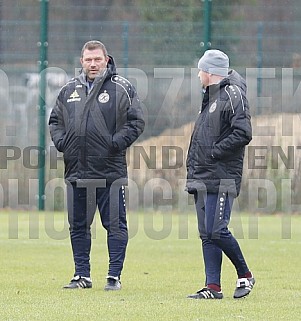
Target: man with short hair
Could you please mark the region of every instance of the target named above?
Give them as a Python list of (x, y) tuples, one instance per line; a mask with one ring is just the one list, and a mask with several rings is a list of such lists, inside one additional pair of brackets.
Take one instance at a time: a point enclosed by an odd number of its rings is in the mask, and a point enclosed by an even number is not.
[(196, 293), (187, 297), (197, 299), (222, 299), (223, 295), (221, 287), (221, 269), (223, 253), (229, 258), (236, 270), (238, 278), (233, 298), (240, 298), (249, 294), (255, 283), (253, 275), (249, 269), (237, 241), (228, 229), (232, 205), (235, 197), (239, 194), (241, 183), (245, 146), (252, 140), (252, 133), (248, 101), (246, 97), (246, 84), (243, 78), (234, 70), (229, 70), (229, 58), (225, 53), (219, 50), (207, 50), (198, 62), (199, 76), (204, 90), (204, 94), (201, 109), (193, 131), (187, 158), (187, 191), (194, 195), (196, 209), (198, 221), (198, 228), (202, 244), (206, 278), (204, 287)]
[(85, 288), (92, 288), (92, 281), (90, 275), (91, 227), (97, 206), (99, 210), (102, 224), (107, 232), (107, 243), (109, 255), (109, 268), (105, 290), (121, 290), (120, 278), (123, 267), (128, 239), (124, 187), (127, 183), (126, 149), (137, 139), (144, 129), (144, 119), (137, 92), (130, 82), (117, 74), (114, 60), (112, 56), (108, 55), (106, 47), (100, 41), (89, 41), (83, 46), (80, 60), (82, 67), (82, 73), (70, 81), (61, 89), (49, 119), (50, 133), (55, 146), (63, 154), (65, 166), (65, 177), (67, 184), (68, 221), (70, 226), (70, 235), (75, 267), (74, 276), (69, 284), (64, 287), (68, 289)]

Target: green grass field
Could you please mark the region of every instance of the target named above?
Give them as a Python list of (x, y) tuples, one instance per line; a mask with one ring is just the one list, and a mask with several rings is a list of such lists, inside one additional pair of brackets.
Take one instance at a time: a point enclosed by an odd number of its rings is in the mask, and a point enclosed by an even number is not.
[(235, 270), (226, 257), (223, 262), (223, 285), (224, 299), (211, 301), (186, 299), (186, 295), (193, 293), (203, 286), (204, 274), (200, 241), (197, 234), (195, 217), (193, 213), (183, 215), (166, 213), (164, 222), (160, 213), (133, 214), (129, 212), (130, 240), (122, 280), (123, 288), (121, 292), (103, 292), (107, 268), (107, 253), (104, 233), (97, 216), (93, 230), (93, 244), (91, 257), (93, 289), (79, 290), (63, 290), (62, 286), (68, 282), (73, 274), (73, 264), (65, 215), (61, 213), (41, 213), (15, 212), (0, 212), (1, 285), (0, 290), (0, 321), (35, 320), (63, 321), (68, 320), (142, 321), (147, 320), (158, 321), (237, 320), (301, 320), (301, 284), (300, 280), (301, 250), (301, 216), (286, 217), (278, 216), (233, 216), (232, 230), (239, 240), (249, 265), (256, 277), (256, 285), (249, 297), (237, 301), (232, 298), (236, 280)]

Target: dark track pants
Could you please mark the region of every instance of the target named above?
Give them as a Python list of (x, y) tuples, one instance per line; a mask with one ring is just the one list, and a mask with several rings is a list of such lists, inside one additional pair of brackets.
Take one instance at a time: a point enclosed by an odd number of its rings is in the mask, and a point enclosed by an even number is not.
[(67, 185), (68, 219), (70, 227), (70, 232), (71, 242), (75, 266), (75, 271), (74, 276), (79, 275), (79, 276), (90, 277), (90, 262), (91, 240), (91, 227), (97, 207), (98, 207), (102, 224), (107, 232), (107, 243), (109, 255), (109, 264), (108, 275), (116, 277), (120, 277), (123, 267), (128, 239), (124, 190), (123, 186), (112, 186), (101, 188), (96, 188), (78, 187), (75, 182)]
[(226, 256), (230, 259), (236, 269), (238, 276), (242, 276), (248, 272), (249, 270), (239, 245), (237, 241), (228, 229), (233, 202), (234, 198), (224, 193), (217, 194), (211, 193), (204, 193), (200, 192), (194, 194), (198, 221), (198, 226), (200, 237), (202, 241), (203, 256), (204, 260), (206, 277), (206, 285), (211, 284), (221, 285), (221, 276), (222, 254), (224, 252)]

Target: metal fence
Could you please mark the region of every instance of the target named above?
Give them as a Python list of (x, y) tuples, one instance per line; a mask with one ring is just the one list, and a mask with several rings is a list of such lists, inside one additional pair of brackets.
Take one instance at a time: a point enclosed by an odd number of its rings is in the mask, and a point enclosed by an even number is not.
[[(49, 5), (49, 35), (46, 103), (48, 114), (59, 90), (66, 80), (74, 75), (75, 70), (79, 67), (79, 55), (83, 43), (91, 39), (98, 39), (105, 43), (109, 51), (115, 58), (121, 74), (127, 76), (135, 85), (142, 99), (146, 116), (147, 126), (141, 140), (161, 134), (167, 128), (175, 129), (195, 119), (201, 97), (195, 66), (204, 49), (204, 1), (161, 1), (147, 6), (144, 1), (110, 1), (109, 5), (92, 0), (84, 2), (76, 0), (50, 0)], [(301, 8), (297, 0), (281, 1), (222, 1), (212, 0), (211, 39), (211, 46), (226, 51), (229, 55), (232, 66), (246, 76), (249, 86), (249, 96), (252, 114), (266, 114), (282, 112), (299, 112), (301, 69)], [(13, 146), (21, 150), (21, 158), (16, 150), (2, 148), (1, 173), (3, 192), (3, 206), (12, 206), (6, 187), (9, 179), (24, 177), (24, 184), (19, 182), (19, 189), (27, 191), (16, 204), (35, 204), (35, 199), (28, 191), (28, 178), (37, 179), (34, 162), (24, 170), (23, 154), (26, 147), (38, 145), (38, 69), (40, 21), (39, 2), (34, 0), (14, 1), (3, 0), (0, 4), (0, 82), (1, 111), (0, 130), (2, 147)], [(34, 156), (36, 152), (34, 149), (26, 151)], [(58, 175), (55, 171), (47, 177)]]

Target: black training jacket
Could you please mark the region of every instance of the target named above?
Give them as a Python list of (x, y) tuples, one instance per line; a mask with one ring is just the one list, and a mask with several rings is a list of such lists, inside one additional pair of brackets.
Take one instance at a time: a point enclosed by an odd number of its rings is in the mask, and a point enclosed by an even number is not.
[(192, 135), (187, 157), (187, 191), (192, 194), (197, 190), (205, 190), (210, 193), (227, 192), (235, 197), (239, 194), (241, 183), (245, 146), (252, 140), (252, 132), (248, 102), (246, 96), (246, 84), (244, 79), (235, 71), (231, 70), (227, 78), (223, 79), (219, 84), (208, 86), (204, 95), (201, 110), (195, 125)]
[(117, 74), (115, 66), (114, 59), (110, 57), (107, 70), (104, 76), (96, 78), (92, 89), (89, 93), (83, 73), (69, 81), (60, 91), (55, 105), (50, 115), (49, 123), (51, 138), (58, 151), (63, 153), (65, 168), (65, 179), (71, 182), (81, 179), (105, 179), (109, 185), (118, 179), (127, 178), (126, 150), (138, 137), (144, 130), (144, 119), (138, 96), (135, 89), (129, 81)]

